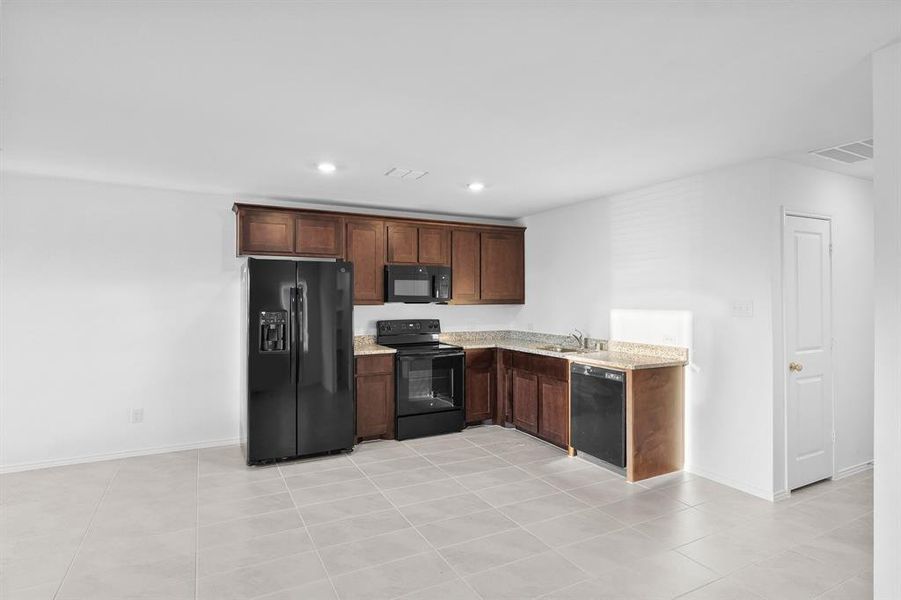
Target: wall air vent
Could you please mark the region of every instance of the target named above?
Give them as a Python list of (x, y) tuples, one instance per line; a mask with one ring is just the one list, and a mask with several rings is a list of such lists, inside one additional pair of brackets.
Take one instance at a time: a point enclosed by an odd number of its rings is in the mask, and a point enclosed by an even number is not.
[(872, 139), (869, 139), (809, 152), (814, 155), (845, 164), (851, 164), (872, 159), (874, 150)]
[(397, 178), (401, 179), (416, 180), (420, 179), (426, 176), (429, 172), (425, 171), (415, 170), (395, 167), (384, 173), (385, 176)]

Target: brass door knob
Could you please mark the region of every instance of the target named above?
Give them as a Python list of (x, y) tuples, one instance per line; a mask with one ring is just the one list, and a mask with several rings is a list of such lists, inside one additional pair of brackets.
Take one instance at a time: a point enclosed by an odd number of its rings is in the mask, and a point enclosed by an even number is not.
[(801, 363), (795, 362), (790, 362), (789, 366), (789, 370), (792, 372), (799, 372), (803, 370), (803, 366)]

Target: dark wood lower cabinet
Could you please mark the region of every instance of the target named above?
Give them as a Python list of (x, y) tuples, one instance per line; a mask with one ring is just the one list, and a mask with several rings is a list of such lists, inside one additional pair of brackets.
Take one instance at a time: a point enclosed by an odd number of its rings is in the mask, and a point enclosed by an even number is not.
[(381, 438), (394, 439), (395, 408), (394, 375), (394, 357), (391, 353), (384, 355), (362, 356), (355, 359), (356, 441)]
[[(512, 414), (509, 419), (517, 428), (540, 437), (558, 446), (567, 447), (569, 443), (569, 364), (567, 360), (518, 352), (511, 352), (498, 358), (496, 375), (498, 383), (497, 405), (505, 404), (508, 397)], [(512, 370), (508, 365), (512, 362)]]
[(539, 420), (538, 435), (550, 442), (560, 446), (568, 446), (569, 382), (542, 376), (539, 380)]
[(478, 423), (493, 418), (496, 394), (495, 367), (495, 350), (490, 349), (475, 349), (466, 351), (465, 378), (465, 419), (468, 424)]
[(539, 392), (538, 381), (538, 376), (532, 373), (514, 369), (512, 377), (512, 390), (513, 422), (516, 427), (534, 434), (538, 434), (538, 415), (539, 407), (538, 396)]

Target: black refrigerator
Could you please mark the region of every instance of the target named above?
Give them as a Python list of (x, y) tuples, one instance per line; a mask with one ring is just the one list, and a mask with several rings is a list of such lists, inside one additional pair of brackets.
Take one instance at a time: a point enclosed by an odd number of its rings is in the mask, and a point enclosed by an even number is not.
[(246, 406), (242, 416), (245, 456), (248, 465), (353, 448), (355, 410), (353, 388), (353, 272), (351, 262), (273, 260), (249, 258), (243, 273), (247, 322)]

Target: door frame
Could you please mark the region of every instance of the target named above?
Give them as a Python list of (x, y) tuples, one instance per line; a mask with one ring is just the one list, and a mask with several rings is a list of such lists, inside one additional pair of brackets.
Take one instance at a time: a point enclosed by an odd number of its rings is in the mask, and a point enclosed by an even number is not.
[(832, 248), (835, 224), (832, 216), (795, 210), (783, 207), (782, 212), (780, 234), (780, 285), (782, 321), (781, 326), (781, 356), (779, 372), (782, 392), (783, 450), (783, 495), (788, 496), (791, 492), (789, 485), (789, 420), (788, 391), (789, 379), (786, 372), (787, 342), (787, 301), (784, 282), (785, 276), (786, 249), (784, 243), (788, 217), (796, 217), (819, 220), (828, 222), (830, 248), (828, 265), (830, 284), (828, 292), (830, 297), (830, 309), (828, 317), (830, 328), (830, 350), (828, 364), (832, 377), (832, 383), (830, 391), (830, 412), (832, 427), (832, 465), (830, 479), (834, 479), (836, 474), (836, 440), (835, 402), (834, 327), (834, 283), (833, 254)]

